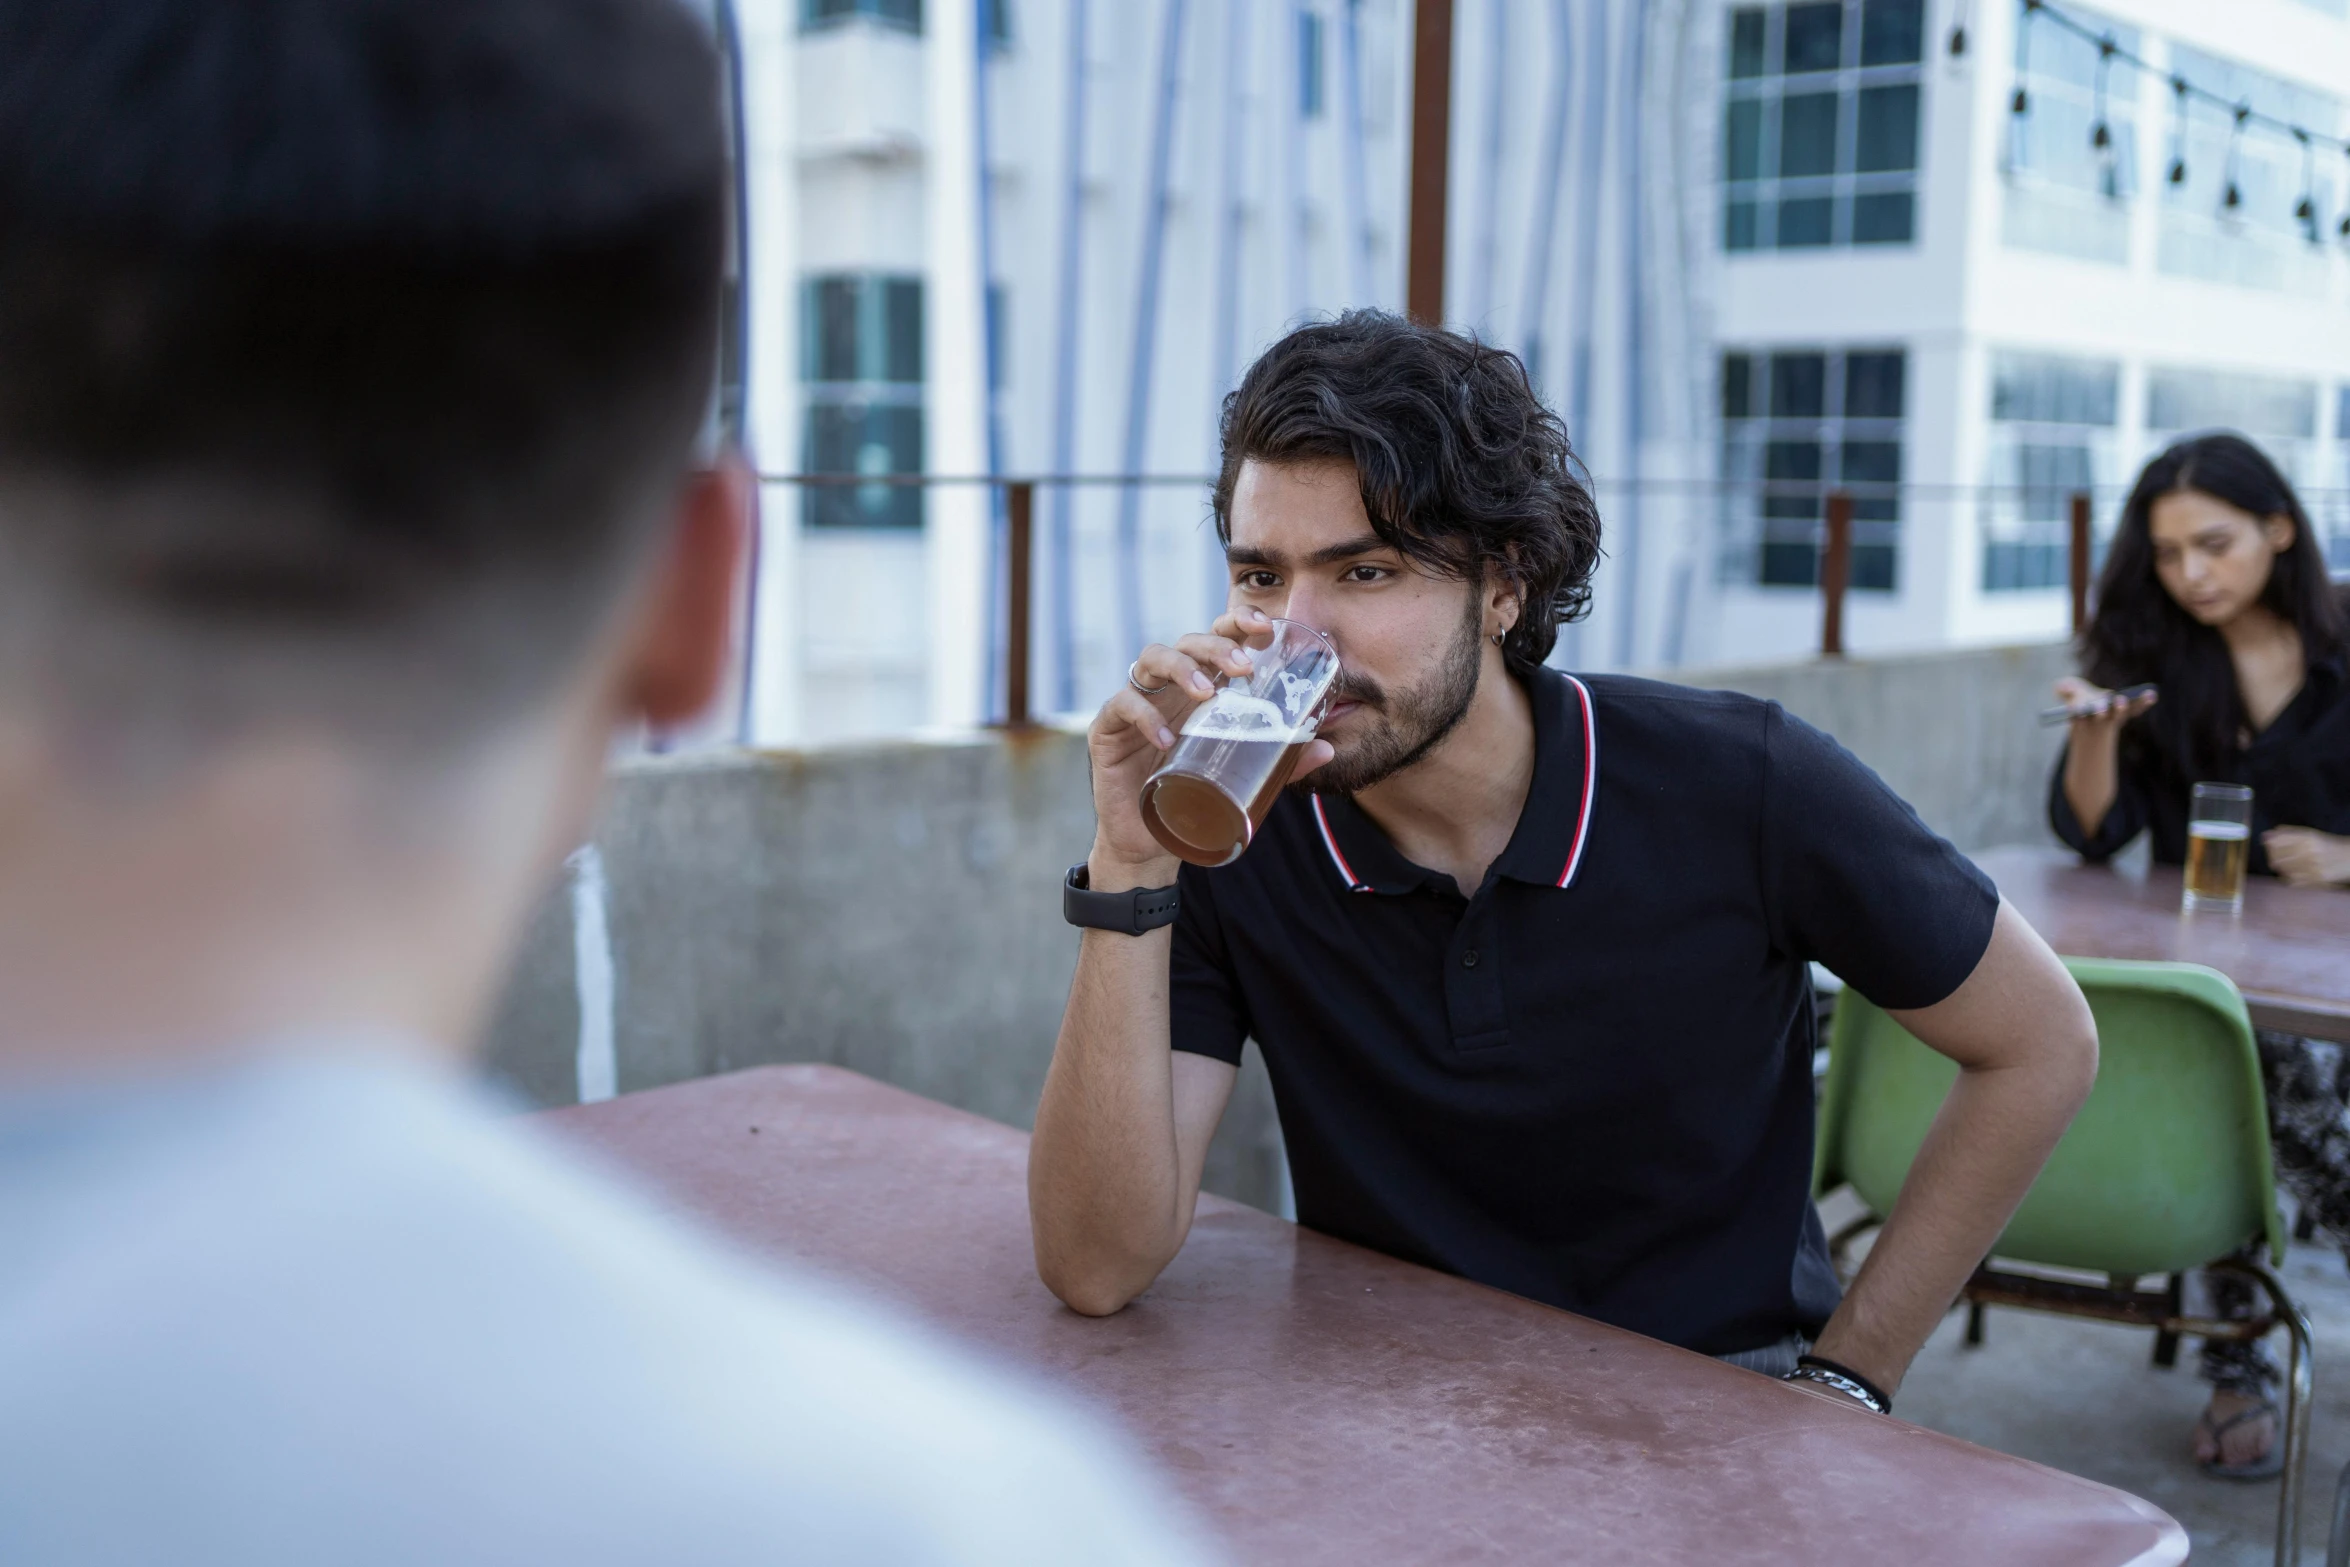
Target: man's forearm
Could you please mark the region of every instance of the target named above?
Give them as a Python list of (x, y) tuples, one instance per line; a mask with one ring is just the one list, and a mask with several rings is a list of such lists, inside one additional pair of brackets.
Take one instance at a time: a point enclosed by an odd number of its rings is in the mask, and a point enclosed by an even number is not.
[(2001, 1233), (2084, 1098), (2089, 1086), (2061, 1053), (2028, 1064), (1962, 1071), (1913, 1164), (1902, 1193), (1853, 1285), (1815, 1346), (1819, 1354), (1859, 1370), (1889, 1391), (1898, 1385), (1913, 1358)]
[(1030, 1154), (1029, 1193), (1038, 1268), (1049, 1288), (1075, 1309), (1097, 1315), (1116, 1310), (1147, 1286), (1180, 1247), (1189, 1225), (1168, 1044), (1169, 932), (1163, 929), (1138, 937), (1096, 930), (1085, 931), (1070, 999), (1039, 1107)]

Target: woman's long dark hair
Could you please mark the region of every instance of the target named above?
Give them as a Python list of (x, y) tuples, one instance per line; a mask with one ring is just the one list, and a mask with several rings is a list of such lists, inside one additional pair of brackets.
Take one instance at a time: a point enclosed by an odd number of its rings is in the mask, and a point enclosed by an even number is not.
[(2232, 662), (2220, 632), (2198, 621), (2173, 599), (2156, 574), (2150, 515), (2159, 498), (2184, 491), (2201, 493), (2260, 519), (2283, 515), (2295, 525), (2292, 546), (2277, 556), (2260, 602), (2299, 631), (2306, 658), (2314, 662), (2343, 650), (2346, 620), (2308, 517), (2289, 481), (2255, 444), (2229, 431), (2184, 438), (2147, 464), (2128, 498), (2099, 581), (2096, 613), (2080, 637), (2079, 652), (2085, 677), (2109, 689), (2150, 681), (2159, 684), (2165, 727), (2183, 735), (2187, 754), (2180, 759), (2198, 776), (2227, 777), (2246, 719)]

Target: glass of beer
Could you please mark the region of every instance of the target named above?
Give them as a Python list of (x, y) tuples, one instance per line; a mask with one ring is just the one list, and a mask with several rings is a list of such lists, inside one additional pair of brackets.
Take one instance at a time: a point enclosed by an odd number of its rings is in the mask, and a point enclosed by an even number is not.
[(1270, 646), (1249, 649), (1254, 666), (1246, 677), (1230, 677), (1190, 715), (1166, 761), (1144, 784), (1139, 804), (1146, 827), (1164, 848), (1188, 863), (1211, 868), (1231, 863), (1244, 852), (1293, 773), (1301, 751), (1315, 735), (1340, 671), (1337, 651), (1327, 636), (1296, 621), (1273, 619)]
[(2253, 793), (2247, 786), (2221, 783), (2197, 783), (2193, 787), (2186, 853), (2182, 906), (2186, 910), (2209, 908), (2237, 913), (2242, 907), (2248, 863)]

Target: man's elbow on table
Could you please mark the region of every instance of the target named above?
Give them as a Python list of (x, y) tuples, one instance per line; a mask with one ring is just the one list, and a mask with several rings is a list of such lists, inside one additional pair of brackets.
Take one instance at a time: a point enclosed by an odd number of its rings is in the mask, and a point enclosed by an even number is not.
[(1138, 1258), (1126, 1259), (1096, 1254), (1088, 1255), (1079, 1249), (1052, 1245), (1039, 1225), (1035, 1239), (1038, 1275), (1049, 1291), (1073, 1311), (1093, 1318), (1116, 1314), (1147, 1289), (1165, 1264), (1150, 1265)]
[[(1096, 1317), (1113, 1315), (1145, 1291), (1181, 1248), (1188, 1223), (1161, 1234), (1158, 1224), (1137, 1224), (1069, 1200), (1072, 1188), (1064, 1184), (1056, 1191), (1050, 1161), (1037, 1161), (1032, 1153), (1030, 1176), (1030, 1212), (1033, 1249), (1038, 1276), (1052, 1294), (1078, 1314)], [(1099, 1188), (1089, 1181), (1078, 1188), (1099, 1197)]]

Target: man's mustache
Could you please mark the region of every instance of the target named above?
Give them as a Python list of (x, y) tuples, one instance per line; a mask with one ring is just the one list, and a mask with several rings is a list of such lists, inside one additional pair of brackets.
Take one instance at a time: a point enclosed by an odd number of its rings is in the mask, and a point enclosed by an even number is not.
[(1374, 709), (1384, 711), (1386, 700), (1383, 686), (1371, 677), (1348, 673), (1343, 670), (1332, 694), (1335, 701), (1353, 701)]

